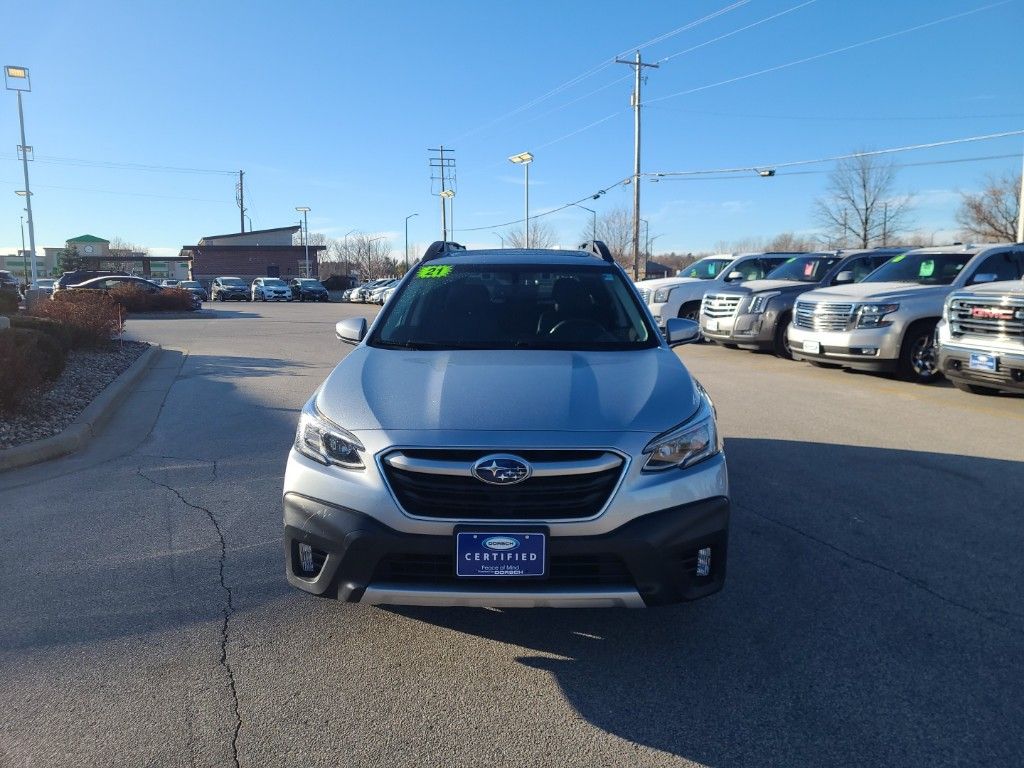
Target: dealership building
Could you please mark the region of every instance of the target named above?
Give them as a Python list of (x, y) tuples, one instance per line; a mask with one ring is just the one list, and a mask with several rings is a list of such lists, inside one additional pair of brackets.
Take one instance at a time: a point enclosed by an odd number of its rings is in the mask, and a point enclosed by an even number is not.
[[(250, 282), (258, 277), (279, 277), (285, 280), (306, 276), (306, 248), (292, 243), (295, 236), (301, 229), (296, 225), (240, 233), (202, 237), (197, 244), (183, 246), (178, 259), (190, 265), (191, 278), (207, 285), (216, 277), (231, 276)], [(327, 246), (310, 244), (308, 251), (311, 276), (317, 277), (319, 257)]]

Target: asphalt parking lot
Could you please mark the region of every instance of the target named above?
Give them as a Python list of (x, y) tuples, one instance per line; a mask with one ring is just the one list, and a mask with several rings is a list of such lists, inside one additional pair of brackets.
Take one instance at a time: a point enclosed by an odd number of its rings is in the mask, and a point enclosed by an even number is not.
[(541, 765), (573, 766), (1024, 765), (1024, 568), (1024, 397), (972, 397), (943, 384), (929, 388), (707, 346), (684, 347), (678, 352), (714, 396), (729, 458), (733, 500), (729, 577), (724, 592), (700, 603), (643, 611), (513, 611), (375, 608), (345, 605), (292, 591), (283, 580), (279, 501), (284, 464), (299, 407), (347, 350), (332, 334), (335, 320), (377, 309), (345, 304), (216, 304), (217, 319), (129, 320), (130, 335), (166, 346), (161, 360), (104, 435), (82, 454), (0, 476), (0, 765), (308, 766)]

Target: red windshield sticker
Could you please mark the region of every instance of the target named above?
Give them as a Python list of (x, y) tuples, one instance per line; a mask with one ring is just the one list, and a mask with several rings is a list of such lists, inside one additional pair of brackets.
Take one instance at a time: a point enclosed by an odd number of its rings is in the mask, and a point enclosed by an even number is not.
[(803, 272), (804, 276), (813, 276), (815, 266), (815, 262), (809, 260), (804, 266)]

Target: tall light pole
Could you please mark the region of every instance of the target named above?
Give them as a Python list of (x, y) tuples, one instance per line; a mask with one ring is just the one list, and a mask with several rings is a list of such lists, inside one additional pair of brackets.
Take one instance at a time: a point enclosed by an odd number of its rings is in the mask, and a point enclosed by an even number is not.
[(524, 240), (526, 249), (530, 247), (529, 226), (529, 166), (535, 158), (531, 152), (523, 152), (508, 158), (511, 163), (523, 165), (525, 172), (525, 199)]
[(1018, 200), (1018, 204), (1019, 208), (1017, 226), (1016, 239), (1017, 243), (1024, 242), (1024, 160), (1022, 160), (1022, 172), (1020, 194)]
[(36, 288), (38, 279), (35, 246), (34, 229), (28, 166), (28, 157), (32, 150), (26, 143), (22, 101), (22, 91), (31, 91), (31, 83), (28, 69), (24, 67), (7, 65), (4, 69), (6, 90), (16, 90), (18, 108), (21, 142), (18, 148), (23, 163), (24, 185), (24, 192), (29, 229), (29, 249), (31, 264), (32, 287)]
[(491, 233), (498, 237), (501, 243), (501, 248), (504, 249), (505, 247), (505, 240), (503, 236), (499, 233), (497, 232), (493, 232)]
[(21, 244), (21, 250), (23, 261), (23, 271), (26, 283), (28, 285), (29, 275), (29, 271), (27, 261), (27, 254), (25, 248), (24, 216), (20, 216)]
[(303, 214), (303, 219), (305, 234), (303, 238), (303, 242), (305, 247), (305, 275), (307, 278), (311, 277), (308, 244), (308, 213), (311, 209), (306, 206), (299, 206), (294, 209)]
[(585, 206), (583, 206), (575, 202), (573, 205), (582, 209), (588, 211), (592, 214), (592, 241), (597, 241), (596, 232), (596, 223), (597, 215), (596, 211)]
[(405, 217), (405, 269), (408, 273), (409, 266), (408, 223), (410, 218), (420, 215), (418, 213), (414, 213)]

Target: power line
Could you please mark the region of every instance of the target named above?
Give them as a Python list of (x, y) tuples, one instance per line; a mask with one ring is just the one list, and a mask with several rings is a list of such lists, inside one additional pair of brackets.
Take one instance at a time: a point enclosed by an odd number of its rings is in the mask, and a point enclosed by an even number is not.
[(983, 141), (1015, 136), (1024, 135), (1024, 130), (1014, 130), (990, 134), (874, 150), (863, 151), (814, 159), (761, 164), (748, 166), (700, 170), (657, 172), (647, 172), (644, 176), (661, 178), (666, 177), (707, 175), (757, 172), (764, 169), (776, 169), (818, 164), (862, 157), (875, 156)]
[(967, 115), (917, 115), (808, 115), (784, 114), (745, 113), (693, 109), (649, 104), (659, 110), (674, 111), (684, 109), (687, 115), (702, 115), (748, 119), (768, 119), (806, 121), (848, 122), (855, 121), (885, 122), (894, 121), (982, 120), (987, 119), (1003, 119), (1024, 117), (1024, 112), (1016, 113), (983, 114)]
[(933, 26), (982, 12), (1008, 3), (1013, 0), (1000, 0), (1000, 1), (894, 32), (782, 64), (739, 76), (651, 99), (649, 103), (658, 102), (694, 93), (737, 82), (813, 61), (893, 38)]
[[(225, 175), (236, 175), (238, 171), (228, 171), (211, 169), (179, 167), (149, 164), (129, 163), (121, 163), (115, 162), (51, 156), (36, 156), (35, 162), (58, 165), (63, 165), (124, 170), (132, 170), (156, 172)], [(17, 159), (10, 155), (1, 155), (6, 159)]]
[[(596, 199), (614, 188), (628, 184), (632, 182), (632, 176), (618, 181), (594, 193), (590, 193), (576, 200), (537, 214), (530, 216), (530, 221), (559, 212), (591, 199)], [(525, 222), (525, 218), (520, 218), (512, 221), (484, 226), (461, 228), (459, 232), (465, 232), (480, 231), (488, 229), (493, 229), (520, 224)]]
[[(144, 197), (199, 202), (226, 204), (230, 204), (235, 205), (233, 201), (210, 199), (206, 199), (138, 192), (131, 192), (119, 190), (111, 190), (92, 188), (76, 187), (53, 185), (33, 184), (33, 187), (70, 191), (97, 193), (129, 196), (136, 197)], [(16, 184), (21, 182), (15, 182), (8, 180), (0, 180), (0, 183), (7, 183)]]
[(507, 119), (530, 109), (552, 97), (570, 88), (613, 65), (614, 59), (627, 54), (634, 50), (640, 50), (675, 36), (744, 6), (752, 0), (738, 0), (733, 3), (636, 46), (631, 47), (594, 67), (570, 79), (541, 95), (522, 105), (456, 137), (454, 141), (460, 141)]

